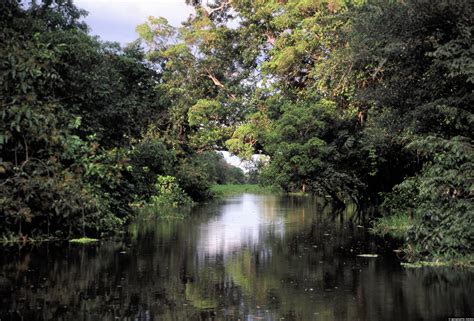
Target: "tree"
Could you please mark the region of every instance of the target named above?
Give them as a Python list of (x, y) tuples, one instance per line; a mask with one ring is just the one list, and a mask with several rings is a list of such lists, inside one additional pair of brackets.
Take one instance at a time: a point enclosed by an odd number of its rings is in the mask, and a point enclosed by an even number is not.
[[(77, 145), (86, 147), (85, 143), (70, 136), (76, 120), (69, 112), (57, 94), (63, 84), (59, 68), (64, 50), (64, 46), (59, 44), (51, 44), (46, 41), (44, 35), (50, 32), (58, 32), (61, 28), (68, 33), (69, 29), (80, 28), (78, 10), (69, 3), (60, 1), (44, 3), (40, 6), (24, 9), (15, 1), (2, 2), (0, 18), (2, 26), (0, 52), (1, 59), (0, 90), (0, 103), (2, 107), (2, 117), (0, 123), (0, 144), (2, 151), (0, 169), (2, 182), (0, 186), (0, 211), (3, 222), (1, 234), (15, 233), (19, 237), (44, 234), (51, 236), (63, 236), (93, 231), (97, 233), (109, 230), (120, 224), (120, 220), (109, 212), (101, 213), (105, 206), (84, 179), (82, 164), (74, 162), (78, 159), (70, 156)], [(94, 153), (92, 149), (87, 148), (85, 158)]]

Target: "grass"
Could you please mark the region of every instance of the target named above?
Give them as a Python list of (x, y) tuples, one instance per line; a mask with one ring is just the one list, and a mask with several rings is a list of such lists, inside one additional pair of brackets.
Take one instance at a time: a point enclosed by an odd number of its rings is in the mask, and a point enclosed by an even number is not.
[(97, 242), (100, 240), (94, 238), (82, 237), (83, 238), (73, 239), (69, 240), (70, 243), (83, 244), (87, 244)]
[(384, 217), (377, 219), (373, 225), (372, 230), (373, 233), (380, 236), (384, 236), (388, 235), (396, 238), (401, 239), (405, 238), (407, 231), (415, 224), (414, 220), (409, 217), (405, 215), (396, 215)]
[(216, 184), (211, 187), (212, 192), (213, 192), (218, 196), (226, 196), (230, 195), (246, 193), (263, 194), (267, 194), (272, 193), (279, 192), (279, 188), (268, 186), (264, 186), (253, 184), (232, 184), (220, 185)]

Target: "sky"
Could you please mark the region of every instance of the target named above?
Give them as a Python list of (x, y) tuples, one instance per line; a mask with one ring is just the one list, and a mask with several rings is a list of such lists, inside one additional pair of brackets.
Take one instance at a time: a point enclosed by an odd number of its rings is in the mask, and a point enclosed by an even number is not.
[(259, 154), (254, 154), (251, 161), (249, 160), (244, 160), (235, 155), (234, 155), (227, 151), (216, 151), (219, 153), (223, 156), (227, 163), (240, 168), (245, 172), (243, 173), (247, 173), (251, 170), (255, 169), (256, 164), (261, 161), (263, 162), (267, 162), (269, 160), (268, 156), (263, 155)]
[(73, 0), (77, 7), (87, 10), (89, 13), (85, 20), (91, 29), (91, 34), (100, 36), (102, 40), (119, 42), (124, 45), (135, 40), (138, 36), (135, 31), (136, 26), (146, 21), (149, 16), (161, 16), (166, 18), (172, 26), (178, 26), (187, 18), (192, 11), (192, 7), (186, 5), (184, 0)]

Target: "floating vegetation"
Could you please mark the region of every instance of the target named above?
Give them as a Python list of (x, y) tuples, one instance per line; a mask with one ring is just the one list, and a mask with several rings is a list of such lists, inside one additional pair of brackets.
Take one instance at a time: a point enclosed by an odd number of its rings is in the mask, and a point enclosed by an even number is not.
[(461, 259), (457, 260), (447, 260), (425, 261), (419, 261), (411, 263), (406, 262), (402, 262), (401, 265), (402, 266), (406, 268), (411, 268), (434, 267), (456, 267), (473, 269), (474, 267), (474, 261), (473, 259), (468, 257), (468, 258)]
[(70, 243), (83, 244), (87, 244), (97, 242), (100, 240), (94, 238), (82, 237), (83, 238), (73, 239), (69, 240)]
[(360, 257), (369, 258), (377, 258), (378, 256), (378, 254), (359, 254), (356, 256)]

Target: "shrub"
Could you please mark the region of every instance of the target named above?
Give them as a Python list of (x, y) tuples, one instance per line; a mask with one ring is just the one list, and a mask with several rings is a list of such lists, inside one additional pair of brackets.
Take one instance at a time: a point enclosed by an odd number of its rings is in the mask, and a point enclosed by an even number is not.
[(135, 196), (140, 200), (144, 200), (148, 199), (155, 194), (155, 185), (157, 175), (167, 175), (172, 171), (172, 167), (175, 161), (175, 157), (173, 153), (167, 149), (164, 143), (156, 139), (148, 139), (135, 146), (130, 155), (130, 181), (132, 185), (133, 183)]
[(474, 206), (472, 202), (472, 178), (474, 174), (472, 159), (474, 159), (474, 151), (469, 140), (461, 137), (455, 137), (451, 139), (444, 139), (433, 136), (417, 140), (409, 146), (430, 157), (420, 174), (406, 180), (395, 187), (393, 191), (386, 199), (385, 206), (393, 206), (390, 213), (394, 215), (406, 214), (413, 211), (413, 215), (419, 223), (412, 226), (407, 233), (411, 254), (417, 258), (437, 258), (450, 259), (472, 254), (474, 241)]
[(150, 201), (155, 207), (172, 208), (185, 207), (189, 207), (193, 205), (193, 201), (184, 191), (178, 184), (175, 177), (169, 176), (161, 176), (157, 176), (155, 185), (156, 195), (151, 196)]

